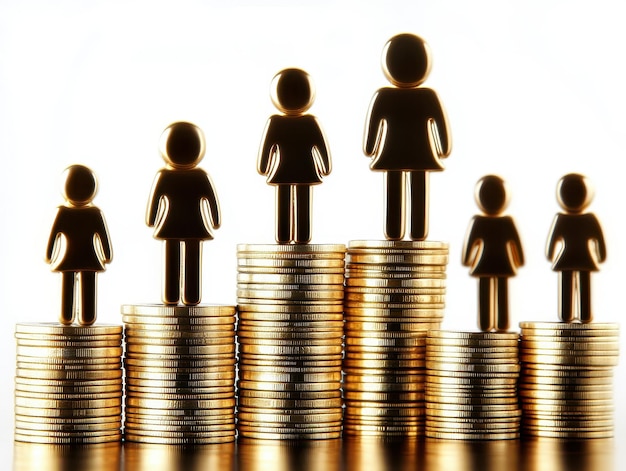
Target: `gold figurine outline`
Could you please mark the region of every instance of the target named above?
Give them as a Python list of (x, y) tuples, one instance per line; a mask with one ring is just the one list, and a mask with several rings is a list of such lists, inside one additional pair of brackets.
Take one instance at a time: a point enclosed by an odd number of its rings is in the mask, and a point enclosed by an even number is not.
[(299, 68), (288, 68), (280, 71), (273, 79), (271, 85), (271, 101), (282, 114), (272, 115), (266, 123), (257, 159), (257, 170), (260, 175), (267, 176), (267, 183), (276, 186), (276, 224), (275, 239), (280, 244), (294, 243), (303, 244), (310, 242), (312, 235), (311, 213), (312, 209), (312, 185), (322, 184), (322, 178), (330, 174), (332, 166), (326, 137), (316, 117), (305, 113), (314, 103), (315, 93), (313, 83), (308, 73)]
[(197, 126), (188, 122), (180, 121), (171, 124), (164, 130), (161, 136), (159, 149), (166, 166), (157, 172), (150, 195), (146, 215), (146, 224), (150, 227), (154, 227), (154, 238), (164, 240), (164, 260), (162, 300), (167, 305), (182, 303), (186, 305), (198, 305), (201, 300), (202, 241), (213, 239), (213, 231), (221, 226), (221, 215), (215, 187), (208, 173), (197, 166), (205, 154), (205, 139), (202, 130)]
[(478, 326), (484, 332), (495, 330), (501, 332), (509, 330), (508, 278), (515, 275), (518, 268), (524, 264), (524, 256), (521, 240), (512, 217), (502, 214), (508, 205), (509, 199), (506, 183), (501, 177), (494, 175), (486, 175), (477, 182), (475, 190), (475, 200), (483, 214), (474, 216), (469, 224), (462, 251), (462, 264), (470, 267), (470, 274), (479, 279), (478, 308)]
[[(448, 157), (452, 149), (451, 135), (445, 111), (435, 91), (421, 85), (428, 77), (431, 67), (431, 53), (427, 44), (421, 37), (404, 32), (389, 39), (384, 48), (382, 65), (384, 74), (393, 87), (380, 88), (373, 96), (367, 114), (363, 143), (363, 150), (366, 156), (371, 157), (370, 169), (385, 172), (386, 211), (384, 233), (387, 240), (403, 240), (405, 233), (406, 220), (405, 209), (409, 205), (410, 240), (425, 240), (428, 234), (429, 172), (444, 170), (441, 159)], [(407, 186), (410, 196), (407, 202)]]
[(60, 324), (71, 325), (76, 319), (80, 325), (91, 325), (97, 320), (96, 272), (105, 271), (105, 264), (112, 262), (113, 253), (109, 234), (104, 216), (100, 209), (91, 203), (97, 194), (98, 184), (95, 173), (85, 165), (74, 164), (65, 169), (65, 180), (63, 190), (65, 204), (58, 206), (48, 240), (45, 259), (52, 266), (52, 270), (61, 273), (62, 279)]
[(556, 214), (550, 230), (546, 247), (546, 256), (552, 263), (552, 269), (558, 272), (559, 298), (559, 317), (564, 322), (572, 322), (576, 320), (585, 323), (591, 322), (593, 318), (591, 303), (591, 289), (590, 272), (599, 270), (599, 263), (606, 261), (606, 246), (602, 229), (597, 217), (592, 212), (585, 212), (593, 198), (593, 191), (587, 178), (583, 174), (571, 173), (562, 177), (557, 184), (557, 200), (563, 211)]

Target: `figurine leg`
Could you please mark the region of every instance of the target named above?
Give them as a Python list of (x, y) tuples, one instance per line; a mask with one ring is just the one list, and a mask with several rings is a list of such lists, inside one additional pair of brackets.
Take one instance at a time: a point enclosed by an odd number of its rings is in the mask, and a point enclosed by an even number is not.
[(574, 306), (572, 302), (574, 278), (575, 278), (575, 272), (571, 271), (561, 271), (559, 274), (559, 289), (560, 293), (559, 312), (560, 319), (564, 322), (572, 322), (574, 319)]
[(183, 242), (184, 264), (183, 293), (183, 303), (186, 305), (196, 305), (200, 303), (201, 297), (201, 240), (188, 240)]
[(61, 311), (59, 319), (60, 324), (71, 325), (74, 320), (74, 298), (75, 276), (75, 272), (62, 272), (62, 282), (61, 305)]
[(180, 297), (180, 241), (176, 240), (164, 240), (165, 248), (164, 284), (163, 289), (163, 302), (166, 304), (178, 304)]
[(578, 273), (579, 279), (578, 289), (579, 297), (579, 313), (580, 321), (584, 323), (588, 323), (592, 321), (591, 303), (590, 286), (590, 272), (586, 271), (582, 271)]
[(410, 236), (411, 240), (425, 240), (428, 234), (428, 217), (429, 195), (428, 182), (429, 184), (429, 176), (427, 172), (409, 172), (410, 183), (410, 205), (411, 223)]
[(400, 240), (404, 237), (405, 227), (405, 176), (403, 172), (399, 171), (389, 171), (385, 173), (386, 201), (386, 211), (385, 234), (386, 239), (391, 240)]
[(79, 325), (92, 325), (96, 319), (96, 272), (92, 271), (79, 272), (79, 278), (81, 297), (80, 307), (78, 317)]
[(295, 185), (295, 233), (294, 242), (304, 244), (310, 242), (312, 235), (311, 217), (312, 195), (312, 189), (310, 185)]
[(480, 330), (484, 332), (490, 332), (494, 327), (494, 320), (492, 314), (493, 310), (492, 305), (492, 279), (488, 277), (479, 277), (479, 313), (478, 322)]
[(291, 185), (278, 185), (276, 193), (276, 241), (280, 244), (289, 243), (292, 239), (292, 199), (293, 201)]
[(496, 300), (497, 310), (495, 322), (496, 323), (495, 328), (497, 332), (506, 332), (509, 328), (508, 298), (508, 279), (505, 277), (499, 277), (494, 280), (496, 285), (497, 301)]

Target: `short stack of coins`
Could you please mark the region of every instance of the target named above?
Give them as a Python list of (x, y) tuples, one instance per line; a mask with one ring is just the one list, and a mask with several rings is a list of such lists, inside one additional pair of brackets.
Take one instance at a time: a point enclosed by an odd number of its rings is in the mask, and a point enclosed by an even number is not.
[(448, 245), (440, 242), (420, 241), (351, 241), (348, 247), (346, 270), (345, 317), (345, 345), (343, 386), (345, 407), (344, 416), (344, 433), (354, 435), (391, 435), (415, 436), (423, 434), (426, 336), (429, 329), (439, 328), (444, 313), (446, 268), (448, 260)]
[(122, 378), (122, 326), (116, 325), (68, 326), (55, 323), (18, 323), (14, 334), (17, 340), (17, 367), (15, 381), (15, 441), (54, 444), (81, 444), (121, 441), (123, 383)]
[(473, 440), (498, 440), (519, 438), (521, 414), (517, 393), (517, 383), (520, 369), (519, 360), (519, 334), (510, 332), (459, 332), (434, 330), (429, 332), (427, 342), (426, 414), (426, 436), (431, 438)]
[(522, 430), (525, 435), (569, 439), (608, 438), (613, 436), (613, 368), (618, 362), (619, 326), (613, 323), (569, 323), (521, 322), (520, 358), (522, 363), (519, 389), (523, 413)]
[(337, 438), (341, 436), (342, 409), (341, 388), (341, 367), (343, 343), (343, 293), (345, 245), (248, 245), (240, 244), (238, 248), (238, 304), (239, 318), (237, 332), (239, 345), (238, 398), (238, 436), (265, 439), (314, 439)]
[(174, 306), (157, 305), (124, 305), (122, 309), (125, 332), (126, 351), (124, 360), (126, 384), (124, 435), (126, 441), (159, 444), (200, 444), (229, 442), (235, 440), (235, 321), (236, 307), (223, 305)]

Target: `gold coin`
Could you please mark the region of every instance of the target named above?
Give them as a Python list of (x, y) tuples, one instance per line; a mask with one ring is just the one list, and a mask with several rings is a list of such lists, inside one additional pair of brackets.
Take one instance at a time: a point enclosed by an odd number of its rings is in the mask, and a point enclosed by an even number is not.
[[(306, 345), (294, 346), (262, 345), (240, 344), (240, 353), (247, 354), (267, 355), (290, 356), (294, 355), (313, 356), (322, 355), (326, 356), (333, 355), (340, 355), (343, 349), (342, 349), (341, 345), (330, 345), (314, 346)], [(331, 357), (330, 359), (335, 359)]]
[(452, 432), (444, 432), (436, 430), (431, 430), (427, 428), (425, 433), (427, 437), (432, 438), (448, 440), (514, 440), (519, 439), (520, 435), (519, 431), (503, 432), (467, 433)]
[(392, 309), (388, 307), (373, 307), (366, 303), (355, 303), (358, 305), (346, 306), (346, 314), (355, 317), (364, 317), (370, 320), (377, 319), (382, 319), (386, 322), (387, 319), (402, 319), (407, 322), (417, 322), (416, 319), (422, 318), (431, 323), (433, 319), (443, 320), (443, 311), (436, 309), (409, 308), (403, 307)]
[(252, 374), (263, 373), (279, 374), (281, 373), (290, 374), (335, 373), (341, 373), (341, 364), (333, 366), (288, 366), (266, 365), (261, 365), (239, 364), (239, 372), (248, 372)]
[(341, 430), (341, 421), (317, 424), (312, 423), (302, 424), (298, 423), (270, 422), (260, 424), (256, 422), (251, 422), (240, 420), (237, 425), (237, 429), (241, 432), (247, 430), (252, 430), (256, 432), (274, 433), (278, 434), (311, 433), (325, 433), (339, 431)]
[(100, 380), (110, 380), (117, 379), (122, 377), (122, 369), (102, 370), (43, 370), (16, 368), (16, 376), (22, 378), (63, 381), (77, 381)]
[(346, 358), (344, 361), (344, 370), (366, 369), (364, 370), (374, 369), (397, 370), (403, 371), (406, 369), (411, 369), (420, 368), (420, 375), (425, 375), (425, 360), (421, 359), (400, 360), (390, 359), (360, 359)]
[(336, 389), (315, 391), (297, 391), (293, 390), (289, 391), (267, 390), (256, 390), (244, 387), (238, 390), (238, 398), (240, 399), (244, 397), (251, 398), (258, 398), (282, 400), (311, 400), (326, 399), (341, 398), (341, 392), (338, 388)]
[(600, 323), (596, 322), (592, 323), (574, 323), (552, 322), (520, 322), (520, 328), (524, 330), (541, 331), (549, 331), (556, 332), (567, 331), (571, 332), (578, 331), (592, 331), (603, 330), (615, 332), (619, 331), (619, 324), (615, 323)]
[(300, 409), (324, 409), (341, 408), (343, 401), (340, 397), (325, 399), (279, 399), (275, 398), (245, 397), (238, 397), (238, 410), (260, 409), (292, 410), (296, 411)]
[(344, 382), (362, 382), (417, 383), (424, 383), (425, 379), (425, 376), (421, 370), (415, 369), (406, 369), (398, 372), (385, 369), (358, 369), (344, 368), (343, 372), (345, 376)]
[(335, 411), (331, 413), (327, 413), (317, 412), (309, 414), (292, 414), (249, 412), (238, 411), (238, 420), (244, 422), (248, 421), (252, 423), (260, 423), (264, 424), (269, 422), (280, 423), (286, 423), (290, 425), (301, 424), (325, 424), (339, 422), (342, 420), (342, 413), (340, 408), (339, 412)]
[[(416, 418), (424, 415), (424, 411), (423, 407), (410, 407), (406, 404), (402, 407), (390, 408), (392, 407), (358, 406), (352, 403), (347, 403), (344, 414), (348, 418), (356, 418), (363, 417), (365, 418), (378, 417), (386, 419), (393, 417), (405, 418)], [(374, 404), (381, 404), (379, 403), (371, 403)]]
[(150, 304), (146, 305), (122, 305), (121, 311), (124, 316), (142, 317), (143, 316), (161, 318), (166, 318), (172, 320), (189, 320), (208, 317), (234, 316), (236, 311), (236, 306), (230, 305), (201, 305), (189, 306), (173, 305)]
[(396, 318), (390, 318), (384, 322), (370, 321), (356, 321), (350, 320), (345, 322), (345, 330), (348, 331), (377, 332), (381, 331), (392, 332), (404, 332), (425, 337), (427, 332), (417, 323), (410, 319)]
[(290, 274), (268, 273), (243, 273), (239, 272), (237, 276), (237, 282), (247, 284), (261, 284), (294, 285), (336, 285), (343, 286), (344, 280), (343, 273), (335, 274)]
[(204, 369), (194, 368), (184, 369), (180, 368), (165, 370), (159, 368), (141, 367), (135, 367), (131, 369), (127, 369), (126, 374), (126, 378), (142, 378), (154, 380), (178, 380), (182, 378), (186, 380), (218, 380), (235, 378), (235, 370), (234, 366), (229, 365), (224, 367), (215, 367), (211, 369)]
[(125, 331), (125, 338), (152, 338), (159, 339), (163, 338), (174, 339), (198, 339), (218, 337), (230, 337), (235, 330), (235, 317), (230, 318), (224, 318), (230, 322), (223, 324), (217, 324), (200, 326), (195, 326), (191, 329), (187, 329), (182, 326), (175, 326), (175, 329), (163, 328), (144, 328), (145, 326), (141, 325), (138, 327), (131, 325), (127, 325)]
[(58, 408), (54, 403), (52, 408), (41, 407), (38, 405), (32, 406), (15, 404), (15, 415), (43, 417), (55, 417), (72, 419), (77, 418), (100, 417), (114, 416), (121, 415), (122, 411), (121, 406), (95, 408), (93, 407), (82, 408), (78, 407), (68, 408)]
[(72, 409), (91, 408), (96, 409), (101, 408), (103, 409), (121, 406), (121, 396), (115, 397), (114, 398), (82, 400), (78, 399), (74, 400), (48, 399), (32, 398), (27, 398), (19, 396), (15, 396), (15, 406), (24, 407), (34, 409)]
[(64, 325), (57, 323), (17, 323), (15, 326), (15, 334), (34, 334), (70, 336), (84, 337), (85, 336), (112, 335), (119, 335), (122, 331), (122, 325), (102, 324), (95, 324), (90, 326)]
[(121, 394), (123, 388), (121, 378), (118, 382), (112, 385), (103, 386), (99, 385), (90, 385), (88, 382), (87, 385), (78, 384), (58, 385), (44, 385), (22, 384), (16, 381), (15, 388), (16, 394), (20, 392), (26, 393), (49, 394), (104, 394), (116, 392)]
[(370, 402), (391, 402), (395, 403), (404, 402), (408, 402), (415, 403), (424, 399), (424, 392), (419, 390), (409, 391), (365, 391), (344, 389), (344, 399), (347, 401)]
[(235, 340), (235, 332), (233, 331), (226, 335), (222, 335), (210, 337), (190, 338), (171, 338), (143, 337), (127, 336), (127, 345), (133, 345), (137, 346), (144, 345), (151, 345), (160, 347), (183, 348), (206, 347), (234, 344)]
[(484, 365), (518, 365), (519, 361), (517, 355), (502, 356), (498, 356), (487, 354), (469, 354), (465, 356), (461, 354), (453, 355), (451, 354), (437, 355), (427, 351), (426, 356), (428, 358), (432, 368), (439, 368), (435, 365), (440, 362), (447, 363), (465, 364)]
[(233, 408), (223, 409), (216, 410), (220, 413), (213, 415), (188, 417), (184, 416), (172, 416), (174, 417), (137, 414), (130, 413), (125, 416), (126, 424), (132, 424), (134, 428), (142, 428), (149, 429), (151, 425), (168, 426), (178, 426), (185, 425), (189, 426), (218, 425), (234, 424), (235, 420), (235, 416)]
[[(280, 275), (294, 276), (311, 275), (338, 275), (344, 278), (345, 270), (343, 260), (322, 260), (323, 264), (321, 267), (317, 264), (308, 266), (301, 264), (299, 260), (292, 260), (297, 264), (288, 263), (287, 265), (280, 263), (276, 266), (256, 266), (248, 264), (249, 260), (243, 260), (244, 264), (238, 263), (237, 272), (243, 275), (257, 275), (261, 274)], [(314, 260), (306, 260), (303, 262), (317, 262)]]
[(444, 242), (430, 241), (414, 241), (378, 240), (353, 240), (348, 243), (348, 249), (355, 249), (359, 248), (366, 249), (387, 249), (410, 250), (442, 250), (447, 251), (449, 248), (449, 244)]
[(278, 383), (287, 382), (292, 383), (301, 382), (322, 383), (337, 382), (341, 381), (342, 374), (341, 371), (337, 371), (320, 373), (297, 372), (289, 373), (281, 373), (258, 371), (251, 371), (247, 369), (240, 369), (239, 374), (239, 378), (244, 381)]
[(322, 338), (317, 337), (313, 338), (289, 338), (285, 339), (271, 338), (262, 338), (248, 337), (240, 336), (239, 341), (240, 345), (268, 346), (273, 347), (287, 346), (288, 347), (304, 347), (309, 346), (313, 347), (334, 346), (342, 346), (342, 336)]
[(257, 343), (253, 340), (258, 339), (265, 343), (266, 341), (277, 340), (280, 342), (302, 341), (303, 342), (307, 340), (314, 342), (321, 340), (326, 340), (334, 344), (343, 337), (343, 330), (327, 331), (317, 331), (312, 330), (294, 331), (288, 328), (276, 328), (273, 330), (259, 330), (247, 328), (244, 326), (240, 326), (237, 332), (238, 338), (242, 341), (250, 343)]
[(435, 387), (448, 387), (461, 390), (466, 389), (477, 389), (486, 390), (490, 388), (514, 388), (517, 384), (517, 378), (474, 378), (436, 376), (426, 375), (426, 384)]
[(92, 444), (114, 442), (120, 442), (122, 436), (121, 432), (114, 434), (91, 437), (87, 437), (79, 435), (75, 436), (67, 437), (41, 436), (34, 436), (27, 433), (20, 433), (16, 431), (14, 435), (14, 440), (17, 442), (21, 442), (45, 444)]
[(235, 406), (235, 398), (208, 400), (178, 400), (156, 399), (147, 399), (131, 397), (127, 397), (126, 402), (127, 406), (149, 409), (164, 410), (215, 409)]
[(500, 355), (507, 357), (514, 355), (514, 357), (518, 355), (519, 350), (517, 345), (511, 346), (471, 346), (449, 345), (436, 345), (429, 341), (432, 339), (427, 339), (427, 352), (430, 352), (434, 354), (439, 354), (444, 356), (449, 354), (457, 356), (460, 355), (492, 355), (496, 357)]
[(75, 370), (79, 369), (92, 370), (110, 370), (121, 369), (122, 363), (121, 357), (105, 358), (69, 359), (65, 359), (61, 357), (51, 357), (47, 358), (31, 357), (26, 357), (18, 355), (16, 358), (18, 368), (59, 370), (57, 369)]
[[(343, 284), (313, 284), (309, 285), (299, 284), (288, 284), (252, 283), (238, 283), (237, 287), (239, 291), (243, 292), (252, 293), (260, 292), (265, 293), (274, 291), (279, 293), (278, 299), (285, 299), (285, 296), (292, 294), (294, 292), (300, 292), (310, 294), (315, 297), (320, 293), (332, 292), (337, 293), (343, 293), (344, 289)], [(266, 296), (259, 296), (242, 294), (242, 297), (249, 297), (253, 298), (260, 297), (268, 297)]]
[(82, 348), (47, 347), (37, 347), (23, 346), (17, 345), (17, 355), (29, 357), (40, 357), (45, 358), (49, 357), (80, 358), (101, 358), (105, 357), (109, 358), (114, 357), (121, 357), (122, 353), (122, 347)]
[(545, 363), (541, 364), (523, 363), (524, 374), (535, 376), (558, 376), (581, 377), (605, 377), (613, 375), (613, 368), (610, 366), (594, 366), (590, 368), (576, 365), (556, 364)]
[(95, 340), (87, 342), (83, 341), (59, 340), (40, 340), (17, 338), (17, 345), (21, 347), (33, 347), (56, 348), (90, 348), (113, 347), (121, 347), (121, 338), (118, 338), (110, 340)]
[(524, 371), (520, 377), (520, 387), (541, 387), (546, 386), (555, 387), (574, 388), (582, 386), (595, 386), (612, 387), (613, 385), (612, 377), (580, 377), (558, 376), (532, 376), (526, 375)]
[(520, 421), (496, 422), (480, 422), (476, 423), (468, 422), (454, 422), (436, 421), (426, 420), (426, 429), (435, 432), (449, 432), (466, 434), (503, 433), (510, 432), (519, 433), (520, 429)]
[(363, 337), (346, 336), (345, 341), (346, 346), (375, 347), (421, 347), (425, 346), (425, 338), (422, 336), (414, 336), (393, 338)]
[(301, 391), (322, 391), (339, 390), (341, 387), (341, 381), (330, 381), (314, 383), (281, 383), (266, 381), (242, 380), (238, 380), (238, 387), (241, 389), (249, 389), (267, 391), (280, 391), (284, 392)]
[[(169, 409), (141, 408), (130, 406), (125, 410), (125, 417), (132, 418), (135, 423), (142, 421), (177, 422), (214, 421), (227, 419), (232, 422), (234, 415), (234, 406), (226, 407), (219, 407), (207, 409)], [(225, 401), (225, 399), (218, 399), (212, 402), (221, 401)], [(233, 400), (229, 399), (230, 403)]]
[(304, 369), (313, 368), (341, 368), (342, 363), (341, 354), (332, 356), (335, 359), (324, 359), (320, 360), (312, 359), (307, 359), (303, 360), (287, 357), (280, 359), (272, 357), (244, 355), (240, 357), (238, 364), (240, 368), (244, 367), (249, 368), (272, 368), (277, 370), (281, 370), (285, 368), (300, 368)]
[(531, 353), (526, 351), (520, 352), (520, 358), (522, 362), (538, 364), (552, 364), (561, 365), (584, 366), (597, 366), (601, 367), (612, 366), (616, 366), (618, 361), (618, 355), (589, 355), (590, 352), (586, 352), (583, 356), (575, 356), (564, 353), (562, 354), (553, 354), (547, 355), (539, 353)]
[(220, 380), (197, 380), (199, 379), (188, 380), (184, 379), (170, 380), (151, 379), (127, 377), (126, 380), (127, 390), (142, 388), (211, 388), (211, 391), (215, 393), (221, 392), (226, 394), (231, 392), (234, 381), (230, 379)]
[(452, 371), (483, 373), (509, 373), (513, 374), (520, 372), (520, 367), (517, 363), (489, 364), (468, 363), (464, 363), (449, 361), (433, 361), (427, 360), (426, 365), (427, 369), (434, 370), (444, 371), (448, 373)]
[(613, 428), (599, 431), (586, 431), (582, 430), (580, 431), (574, 430), (570, 431), (534, 429), (524, 427), (524, 433), (530, 435), (540, 437), (548, 438), (571, 439), (579, 439), (583, 440), (590, 439), (594, 439), (613, 438)]
[(119, 430), (121, 427), (121, 416), (119, 419), (98, 423), (67, 423), (59, 424), (43, 422), (36, 423), (31, 421), (23, 421), (16, 418), (15, 423), (15, 428), (20, 430), (24, 433), (33, 432), (37, 431), (42, 432), (48, 431), (49, 432), (105, 432)]
[(341, 430), (329, 432), (315, 432), (307, 433), (303, 432), (291, 433), (271, 433), (264, 431), (256, 431), (253, 429), (242, 429), (238, 428), (240, 436), (253, 439), (270, 440), (300, 440), (304, 439), (311, 440), (326, 440), (339, 439), (341, 436)]
[(293, 289), (270, 289), (266, 290), (258, 289), (237, 289), (237, 296), (241, 304), (246, 303), (240, 300), (252, 300), (265, 299), (274, 302), (279, 300), (300, 301), (324, 301), (343, 300), (343, 289), (319, 290), (310, 290), (302, 291), (295, 288)]
[(458, 340), (466, 342), (470, 345), (474, 345), (472, 341), (499, 341), (503, 341), (501, 340), (516, 342), (519, 338), (519, 334), (512, 332), (480, 332), (460, 331), (438, 330), (429, 331), (428, 337), (434, 339)]
[(307, 257), (305, 258), (264, 258), (262, 253), (257, 256), (247, 256), (237, 258), (238, 271), (245, 269), (256, 272), (267, 272), (271, 270), (271, 273), (278, 273), (278, 270), (302, 270), (308, 272), (320, 269), (325, 269), (344, 270), (344, 257), (326, 258)]
[(340, 320), (320, 321), (288, 321), (258, 320), (240, 319), (238, 323), (238, 329), (241, 330), (257, 332), (268, 331), (274, 332), (279, 331), (304, 332), (334, 332), (343, 331), (343, 327), (344, 323)]
[(170, 355), (176, 356), (189, 355), (212, 355), (233, 353), (235, 350), (235, 343), (233, 341), (229, 343), (219, 343), (211, 345), (193, 346), (172, 346), (148, 344), (126, 344), (126, 351), (130, 353), (135, 353), (157, 355), (161, 356)]
[(105, 399), (122, 398), (122, 388), (117, 389), (117, 390), (94, 393), (74, 392), (51, 392), (47, 391), (43, 392), (37, 391), (33, 391), (15, 390), (15, 397), (18, 397), (26, 399), (30, 398), (63, 401), (85, 401), (99, 399)]
[(125, 432), (124, 437), (125, 441), (145, 444), (168, 445), (197, 445), (214, 444), (229, 443), (235, 441), (235, 436), (234, 432), (228, 432), (223, 435), (211, 434), (208, 436), (199, 437), (194, 435), (186, 437), (178, 438), (158, 437), (142, 435), (130, 432)]

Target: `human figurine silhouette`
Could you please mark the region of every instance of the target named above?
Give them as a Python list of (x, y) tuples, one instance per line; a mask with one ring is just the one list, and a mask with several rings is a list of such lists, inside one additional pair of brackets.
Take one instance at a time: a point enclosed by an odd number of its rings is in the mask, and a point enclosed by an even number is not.
[(410, 240), (424, 240), (428, 233), (429, 172), (444, 170), (440, 159), (449, 156), (451, 149), (451, 139), (445, 112), (435, 91), (421, 86), (428, 76), (431, 68), (430, 51), (424, 40), (414, 34), (400, 34), (391, 38), (384, 47), (383, 58), (383, 70), (386, 77), (394, 86), (379, 89), (372, 99), (367, 116), (364, 137), (364, 153), (373, 158), (370, 167), (373, 171), (385, 171), (386, 210), (385, 237), (390, 240), (402, 240), (405, 232), (406, 185), (409, 189), (410, 223)]
[(479, 278), (479, 307), (478, 326), (483, 331), (506, 331), (509, 327), (507, 278), (516, 274), (517, 268), (524, 264), (524, 257), (521, 242), (513, 218), (502, 214), (508, 204), (508, 196), (505, 183), (499, 176), (488, 175), (481, 178), (476, 185), (475, 195), (476, 203), (484, 214), (474, 216), (469, 226), (464, 245), (462, 259), (464, 265), (471, 267), (470, 274)]
[[(81, 165), (72, 165), (65, 170), (65, 181), (63, 193), (66, 203), (58, 207), (47, 244), (46, 261), (53, 266), (53, 271), (62, 272), (62, 285), (60, 323), (70, 326), (76, 319), (80, 325), (92, 325), (96, 319), (96, 273), (105, 270), (105, 264), (112, 260), (112, 248), (104, 217), (99, 208), (91, 204), (97, 192), (97, 178), (90, 168)], [(79, 289), (76, 289), (77, 281)]]
[(557, 186), (557, 200), (563, 211), (555, 216), (550, 232), (547, 244), (547, 258), (553, 262), (552, 269), (559, 272), (559, 314), (562, 321), (571, 322), (576, 319), (576, 310), (578, 306), (578, 319), (584, 323), (592, 322), (590, 286), (590, 271), (598, 271), (598, 264), (606, 260), (606, 248), (602, 228), (594, 213), (584, 212), (592, 201), (593, 193), (584, 175), (572, 173), (562, 177)]
[(276, 240), (280, 245), (292, 242), (299, 244), (308, 243), (312, 236), (311, 217), (312, 195), (312, 185), (321, 184), (323, 176), (327, 176), (331, 171), (331, 161), (325, 136), (315, 116), (305, 113), (313, 103), (315, 95), (312, 82), (308, 74), (303, 70), (292, 68), (281, 71), (273, 78), (271, 98), (274, 105), (282, 114), (271, 116), (266, 124), (257, 160), (257, 169), (260, 174), (267, 176), (267, 183), (276, 186)]
[(181, 300), (184, 305), (198, 305), (201, 299), (201, 241), (213, 239), (212, 230), (220, 227), (220, 213), (218, 201), (214, 187), (209, 175), (197, 166), (204, 156), (205, 150), (204, 136), (200, 128), (188, 122), (176, 122), (167, 127), (161, 135), (160, 152), (167, 165), (158, 172), (154, 181), (147, 209), (146, 218), (147, 226), (155, 227), (154, 238), (164, 240), (164, 281), (162, 297), (165, 304), (178, 304)]

